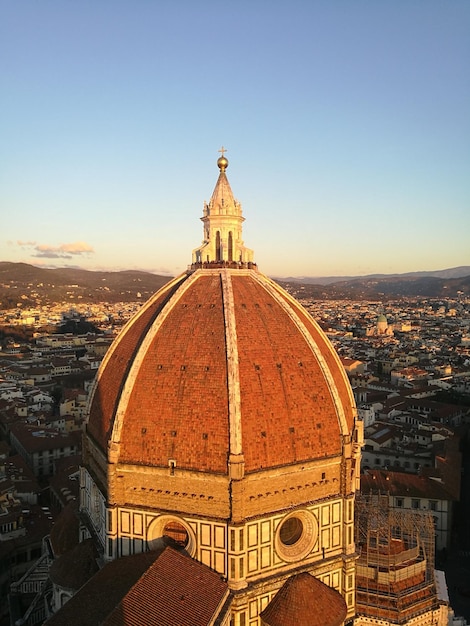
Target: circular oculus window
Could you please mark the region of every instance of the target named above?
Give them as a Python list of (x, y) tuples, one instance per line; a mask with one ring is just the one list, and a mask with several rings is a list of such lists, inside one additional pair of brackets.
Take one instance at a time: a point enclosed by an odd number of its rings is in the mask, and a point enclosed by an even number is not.
[(180, 522), (175, 520), (176, 521), (169, 521), (165, 526), (163, 530), (163, 536), (169, 537), (171, 539), (180, 547), (186, 548), (189, 542), (189, 535), (187, 529)]
[(275, 549), (279, 556), (285, 561), (293, 561), (308, 555), (313, 548), (316, 542), (318, 533), (318, 524), (316, 519), (313, 514), (306, 510), (302, 510), (287, 515), (280, 523), (277, 528), (275, 538)]
[(174, 516), (164, 515), (156, 519), (149, 528), (148, 535), (148, 544), (150, 548), (152, 545), (163, 537), (167, 537), (173, 540), (179, 546), (183, 548), (192, 556), (194, 556), (196, 547), (196, 540), (194, 532), (190, 526), (182, 519)]

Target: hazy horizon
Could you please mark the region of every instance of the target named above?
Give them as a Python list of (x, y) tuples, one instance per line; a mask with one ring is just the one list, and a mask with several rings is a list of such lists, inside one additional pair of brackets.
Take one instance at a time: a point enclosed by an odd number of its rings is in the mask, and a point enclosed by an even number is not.
[[(296, 276), (283, 274), (281, 275), (271, 275), (271, 277), (281, 280), (286, 280), (293, 279), (297, 280), (310, 279), (318, 279), (323, 280), (339, 278), (364, 278), (370, 276), (384, 277), (397, 275), (401, 276), (405, 276), (409, 274), (436, 273), (450, 272), (461, 269), (469, 271), (464, 276), (470, 275), (470, 266), (463, 265), (454, 267), (445, 268), (441, 268), (434, 270), (426, 270), (424, 269), (401, 273), (391, 273), (371, 272), (370, 274), (354, 275), (350, 274), (324, 275), (298, 275)], [(93, 271), (98, 272), (120, 272), (133, 271), (149, 273), (171, 278), (177, 274), (164, 274), (157, 271), (153, 271), (136, 267), (132, 268), (110, 269), (91, 269), (75, 265), (59, 266), (51, 264), (40, 264), (32, 262), (28, 264), (40, 269), (49, 269), (53, 270), (57, 269)]]

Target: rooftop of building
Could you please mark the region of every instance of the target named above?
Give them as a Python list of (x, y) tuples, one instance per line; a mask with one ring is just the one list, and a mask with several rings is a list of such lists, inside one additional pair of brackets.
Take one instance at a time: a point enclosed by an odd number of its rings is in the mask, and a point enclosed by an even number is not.
[(224, 604), (229, 598), (228, 586), (216, 572), (169, 546), (162, 550), (143, 553), (115, 560), (103, 567), (54, 615), (45, 622), (45, 626), (141, 626), (161, 626), (165, 624), (177, 624), (181, 626), (207, 626), (213, 623), (219, 612), (224, 610)]

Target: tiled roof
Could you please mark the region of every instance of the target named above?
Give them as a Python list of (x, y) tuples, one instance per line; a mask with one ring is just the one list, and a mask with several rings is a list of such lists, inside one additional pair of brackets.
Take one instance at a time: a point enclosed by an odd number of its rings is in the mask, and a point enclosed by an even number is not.
[[(328, 339), (306, 311), (276, 284), (257, 271), (202, 270), (180, 277), (162, 289), (123, 330), (104, 359), (91, 401), (88, 433), (105, 452), (112, 435), (120, 444), (120, 462), (168, 467), (168, 459), (176, 459), (177, 467), (225, 474), (230, 450), (230, 420), (234, 399), (239, 402), (239, 421), (246, 472), (324, 457), (341, 453), (341, 432), (351, 432), (353, 425), (353, 398), (345, 372)], [(223, 285), (223, 271), (230, 274), (230, 303)], [(229, 340), (237, 352), (227, 355)], [(116, 423), (122, 424), (119, 434), (112, 433)], [(234, 337), (227, 339), (228, 326), (234, 330)]]
[(98, 555), (92, 539), (87, 539), (57, 559), (52, 563), (49, 574), (53, 583), (64, 588), (71, 589), (76, 591), (86, 583), (99, 569), (96, 559)]
[(212, 624), (229, 593), (227, 583), (222, 580), (220, 575), (198, 562), (168, 547), (158, 559), (137, 582), (107, 619), (103, 622), (103, 626), (172, 626), (205, 626)]
[(137, 581), (161, 553), (153, 551), (118, 559), (107, 564), (88, 581), (62, 608), (44, 623), (48, 626), (99, 626), (121, 600), (122, 598)]
[(40, 451), (51, 450), (61, 447), (74, 446), (79, 448), (81, 444), (81, 433), (75, 432), (65, 433), (53, 428), (22, 423), (23, 422), (19, 422), (12, 425), (11, 429), (11, 433), (21, 444), (26, 451), (30, 454)]
[(329, 587), (311, 575), (305, 572), (289, 577), (279, 591), (261, 614), (262, 623), (268, 626), (339, 626), (343, 624), (347, 613), (346, 602), (339, 592)]
[[(169, 283), (154, 295), (131, 321), (124, 328), (120, 334), (118, 340), (114, 341), (103, 360), (96, 379), (96, 385), (90, 410), (89, 422), (87, 429), (88, 434), (105, 450), (111, 433), (117, 403), (131, 363), (136, 351), (155, 318), (161, 310), (163, 305), (175, 288), (171, 289)], [(184, 282), (185, 276), (182, 276), (180, 282)]]
[(23, 492), (29, 488), (32, 492), (39, 493), (41, 489), (32, 470), (20, 454), (16, 454), (6, 458), (4, 463), (6, 475), (10, 477), (14, 484), (16, 489)]
[(79, 541), (78, 501), (76, 500), (71, 502), (66, 506), (62, 510), (58, 516), (52, 529), (50, 534), (50, 538), (55, 556), (59, 556), (65, 554), (77, 545)]
[(222, 610), (227, 610), (228, 586), (217, 573), (186, 555), (168, 547), (162, 551), (149, 552), (122, 558), (109, 563), (87, 582), (62, 608), (46, 622), (45, 626), (168, 626), (208, 626)]
[(453, 500), (455, 499), (442, 483), (436, 480), (419, 475), (400, 472), (391, 472), (382, 470), (368, 469), (361, 477), (361, 492), (365, 494), (372, 493), (376, 493), (389, 494), (393, 496), (423, 498), (435, 500)]

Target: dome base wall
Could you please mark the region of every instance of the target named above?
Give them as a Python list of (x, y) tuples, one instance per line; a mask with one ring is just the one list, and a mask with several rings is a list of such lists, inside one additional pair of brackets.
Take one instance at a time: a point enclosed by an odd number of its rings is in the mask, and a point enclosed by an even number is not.
[(242, 481), (233, 481), (232, 486), (232, 519), (235, 524), (244, 520), (293, 507), (303, 506), (307, 502), (341, 496), (341, 457), (333, 457), (327, 459), (266, 470), (246, 475)]
[(110, 505), (128, 506), (202, 516), (226, 520), (242, 524), (245, 520), (294, 507), (302, 506), (306, 503), (335, 497), (350, 496), (350, 492), (343, 493), (341, 485), (342, 457), (334, 457), (326, 459), (248, 474), (238, 481), (227, 476), (184, 470), (177, 467), (162, 468), (134, 465), (108, 464), (108, 501)]
[(134, 465), (115, 464), (109, 466), (108, 473), (109, 490), (113, 497), (108, 499), (111, 505), (127, 505), (162, 511), (207, 516), (226, 520), (230, 518), (229, 476), (187, 471), (176, 468), (163, 468)]

